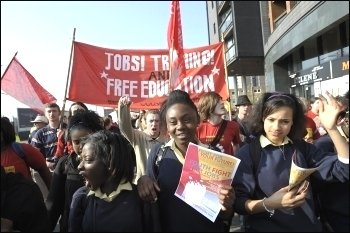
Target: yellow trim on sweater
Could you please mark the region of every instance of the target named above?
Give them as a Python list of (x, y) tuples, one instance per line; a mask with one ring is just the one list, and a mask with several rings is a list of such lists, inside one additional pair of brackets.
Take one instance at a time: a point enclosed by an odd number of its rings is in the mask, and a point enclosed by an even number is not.
[[(167, 142), (164, 147), (169, 147), (174, 151), (175, 155), (181, 164), (184, 164), (185, 159), (181, 152), (179, 150), (176, 146), (174, 139), (169, 139), (171, 140)], [(197, 140), (197, 145), (202, 146), (206, 148), (208, 148), (208, 145), (206, 145), (202, 143)]]
[(117, 197), (122, 190), (127, 190), (131, 191), (132, 189), (132, 185), (128, 182), (126, 183), (120, 184), (115, 191), (114, 191), (108, 195), (106, 193), (102, 193), (102, 192), (99, 187), (96, 191), (90, 190), (88, 194), (86, 195), (95, 195), (95, 197), (97, 197), (108, 202), (110, 202)]

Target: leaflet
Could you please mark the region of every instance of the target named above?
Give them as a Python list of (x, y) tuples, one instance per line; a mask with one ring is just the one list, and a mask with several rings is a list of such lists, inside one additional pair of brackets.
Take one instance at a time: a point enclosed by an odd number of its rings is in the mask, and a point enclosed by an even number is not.
[(230, 155), (219, 152), (191, 143), (190, 143), (188, 147), (179, 183), (174, 195), (176, 196), (188, 204), (213, 222), (215, 221), (222, 207), (220, 203), (218, 194), (221, 185), (231, 185), (234, 176), (240, 163), (240, 159)]
[(314, 172), (318, 169), (318, 167), (314, 168), (303, 168), (296, 165), (294, 161), (295, 159), (296, 153), (295, 151), (292, 157), (292, 163), (290, 172), (289, 183), (289, 190), (300, 184), (305, 180)]

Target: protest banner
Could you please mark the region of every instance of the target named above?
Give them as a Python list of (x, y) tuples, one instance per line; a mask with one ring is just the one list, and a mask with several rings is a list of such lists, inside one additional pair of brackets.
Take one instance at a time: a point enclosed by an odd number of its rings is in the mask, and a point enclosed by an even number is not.
[[(121, 96), (128, 95), (133, 101), (131, 108), (136, 109), (158, 109), (169, 93), (169, 55), (168, 50), (118, 50), (98, 47), (74, 41), (74, 55), (68, 95), (67, 99), (71, 101), (79, 101), (90, 104), (107, 107), (116, 107)], [(175, 89), (180, 89), (190, 94), (191, 98), (195, 101), (199, 99), (202, 94), (212, 91), (219, 93), (225, 101), (229, 96), (225, 77), (224, 60), (222, 51), (223, 47), (223, 42), (215, 44), (191, 49), (184, 49), (184, 55), (186, 74)]]

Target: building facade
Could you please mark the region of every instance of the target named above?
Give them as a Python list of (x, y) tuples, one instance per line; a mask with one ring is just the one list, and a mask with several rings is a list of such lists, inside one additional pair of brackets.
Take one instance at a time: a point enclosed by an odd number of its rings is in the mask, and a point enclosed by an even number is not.
[(260, 6), (258, 1), (207, 1), (206, 4), (208, 19), (208, 35), (210, 44), (224, 41), (225, 49), (225, 57), (231, 97), (231, 106), (234, 106), (236, 100), (238, 95), (247, 94), (254, 103), (260, 94), (264, 92), (264, 60), (263, 41), (261, 25)]
[[(226, 58), (229, 76), (237, 77), (235, 82), (234, 91), (239, 92), (239, 77), (242, 76), (242, 90), (251, 98), (256, 99), (248, 90), (256, 91), (253, 80), (258, 80), (259, 92), (270, 91), (279, 91), (291, 93), (308, 98), (315, 96), (327, 90), (336, 95), (342, 95), (348, 90), (349, 84), (349, 3), (345, 1), (260, 1), (252, 2), (250, 6), (244, 5), (241, 1), (207, 1), (209, 42), (214, 43), (219, 41), (222, 32), (226, 47)], [(247, 54), (241, 54), (231, 48), (233, 47), (239, 50), (241, 41), (239, 35), (243, 33), (246, 39), (247, 34), (251, 36), (249, 42), (257, 54), (250, 54), (250, 64), (235, 62), (236, 66), (230, 66), (230, 59), (234, 61), (245, 58)], [(262, 74), (259, 70), (252, 70), (254, 74), (241, 72), (252, 67), (259, 51), (258, 47), (262, 44), (263, 48), (263, 62), (264, 66)], [(251, 20), (251, 14), (260, 15), (260, 20)], [(227, 39), (232, 30), (233, 42)], [(253, 3), (258, 5), (258, 14)], [(228, 5), (231, 10), (225, 14)], [(241, 22), (241, 26), (236, 25), (237, 20)], [(230, 23), (230, 17), (232, 17), (232, 27)], [(246, 11), (241, 9), (245, 6)]]
[(270, 35), (264, 35), (265, 42), (264, 44), (266, 88), (269, 91), (277, 90), (291, 93), (308, 98), (316, 96), (325, 91), (329, 91), (334, 95), (342, 95), (348, 90), (349, 82), (349, 3), (346, 1), (271, 1), (267, 2), (261, 2), (261, 9), (266, 8), (266, 3), (268, 10), (268, 18), (261, 19), (269, 25)]

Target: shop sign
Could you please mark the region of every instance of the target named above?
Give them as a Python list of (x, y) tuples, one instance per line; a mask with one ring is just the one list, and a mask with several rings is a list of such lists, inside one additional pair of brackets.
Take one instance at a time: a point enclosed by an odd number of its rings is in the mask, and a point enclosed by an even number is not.
[(320, 81), (330, 79), (330, 63), (328, 62), (321, 65), (316, 66), (312, 68), (299, 71), (296, 73), (288, 76), (292, 79), (292, 86), (290, 87), (302, 86), (300, 85), (311, 84), (318, 81)]
[(344, 57), (339, 59), (333, 60), (331, 61), (332, 65), (332, 74), (333, 72), (332, 78), (334, 78), (341, 77), (345, 75), (349, 75), (349, 57)]

